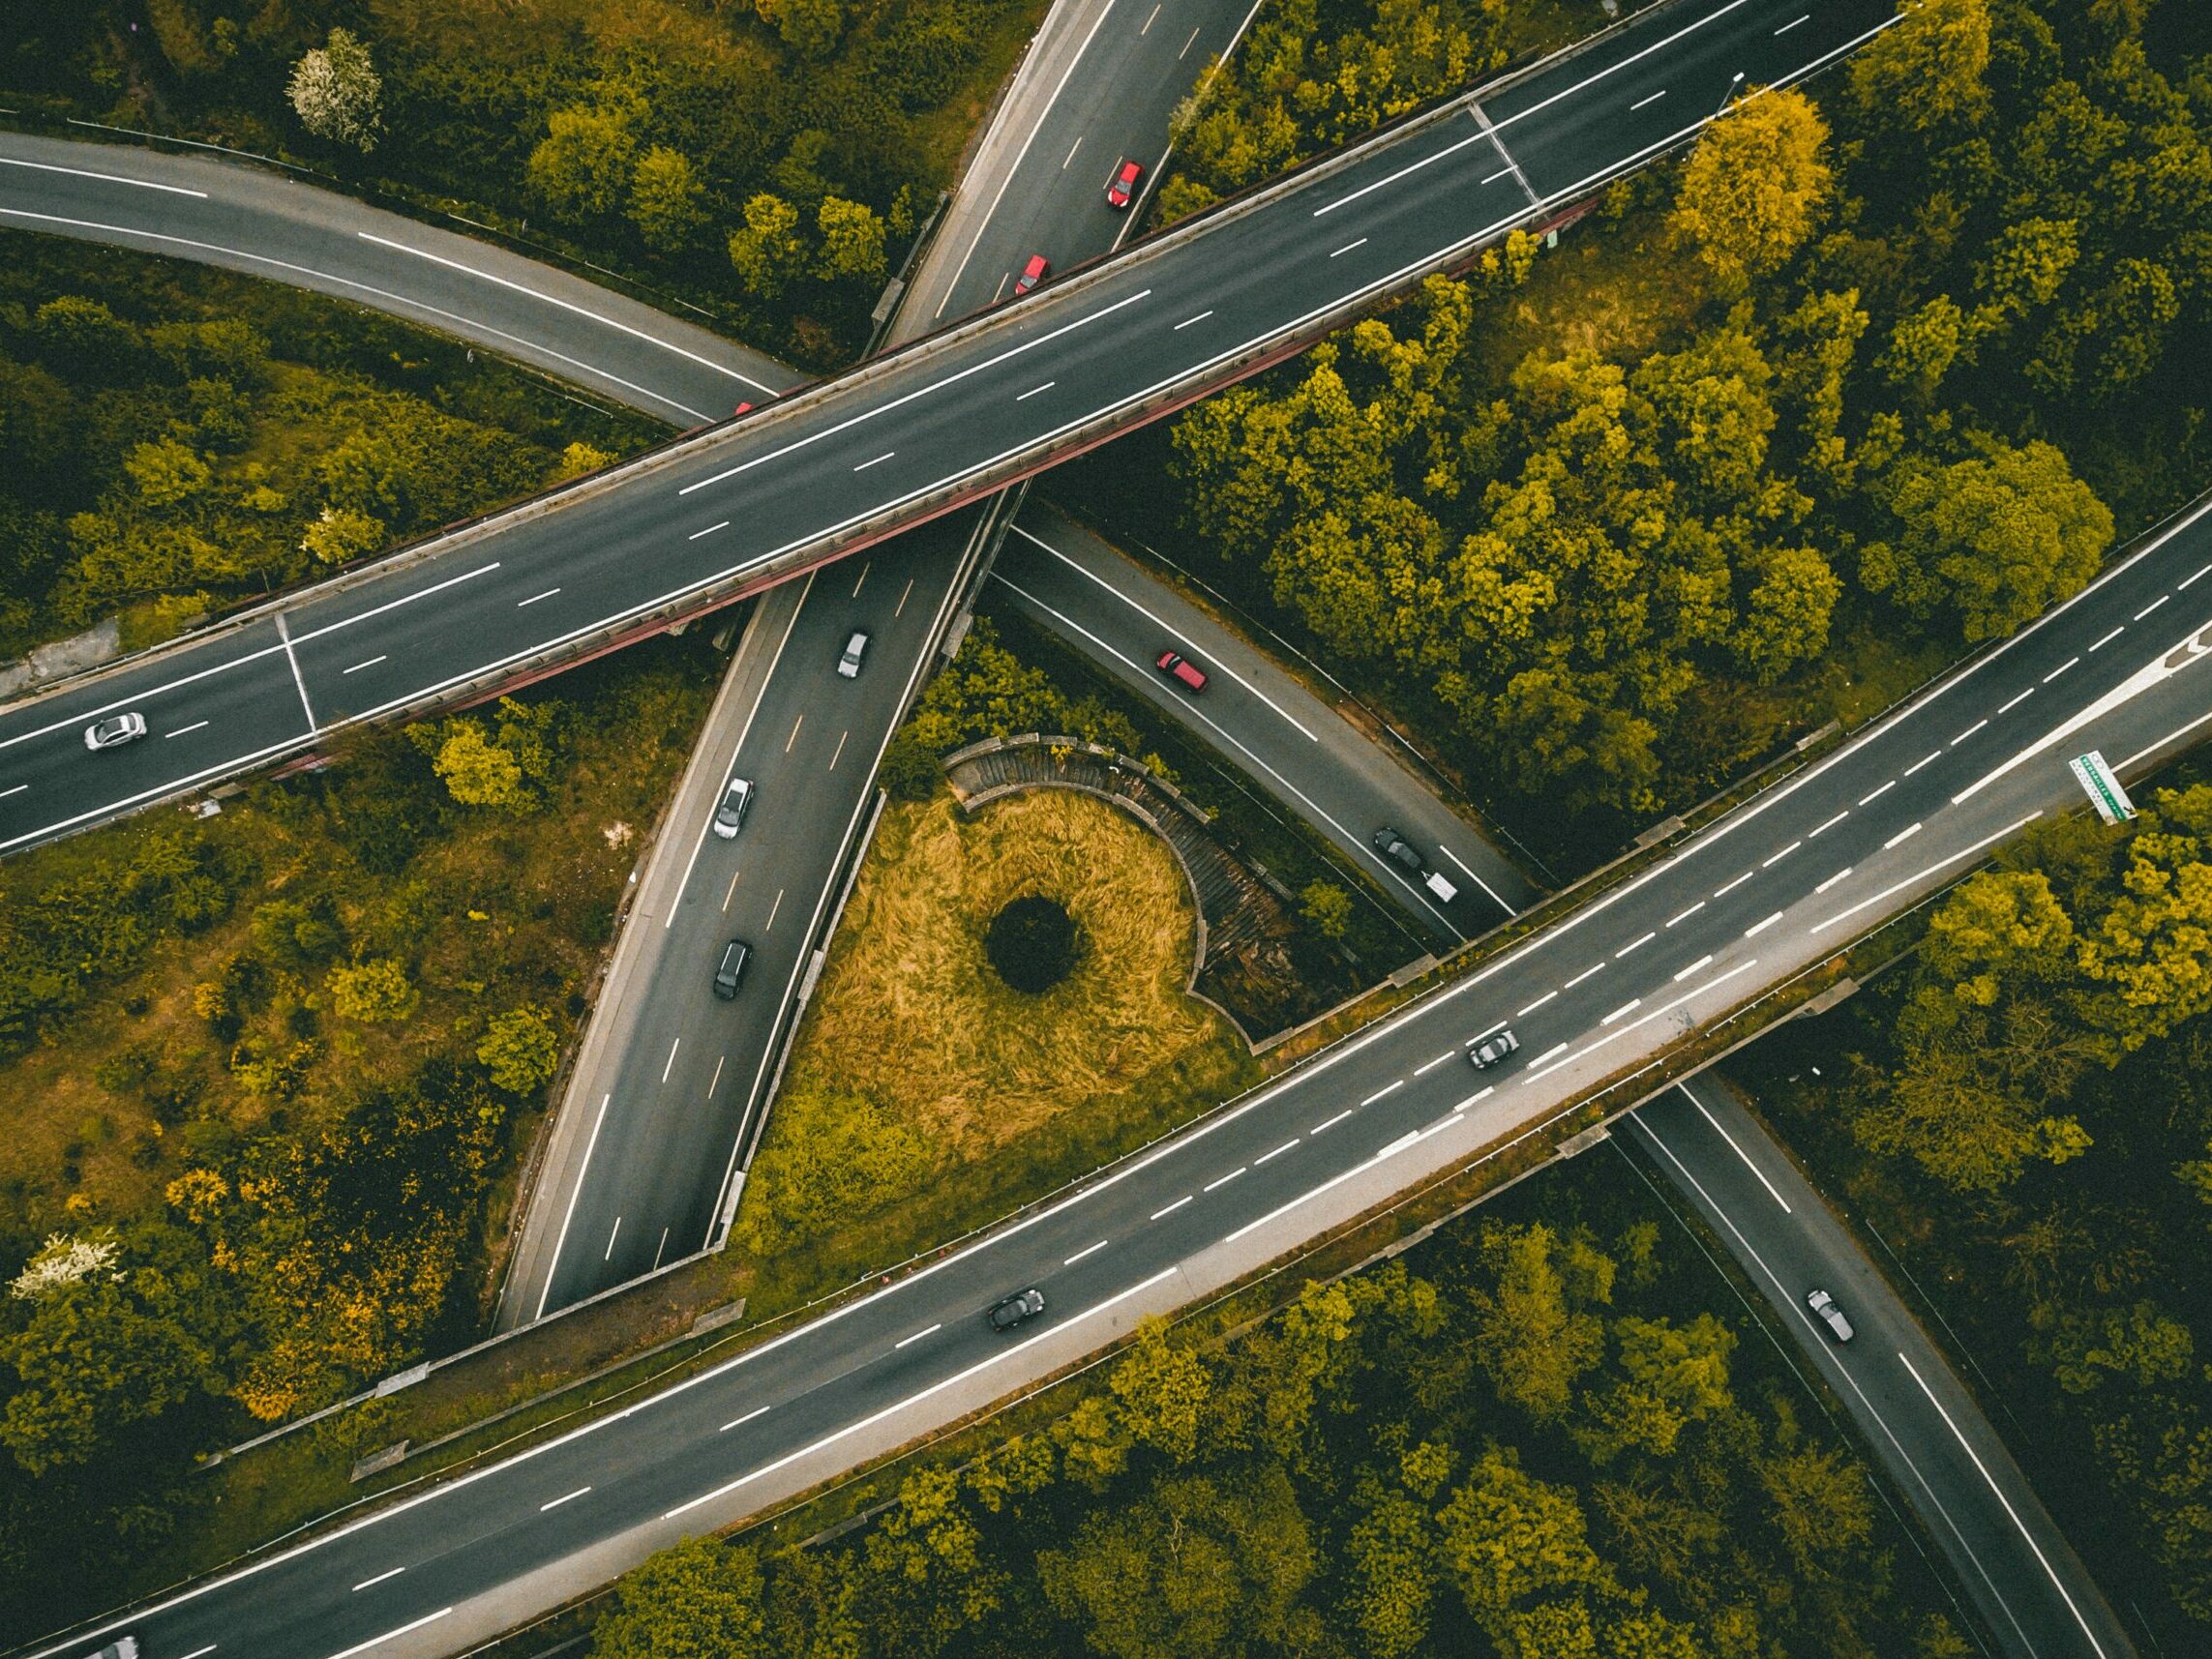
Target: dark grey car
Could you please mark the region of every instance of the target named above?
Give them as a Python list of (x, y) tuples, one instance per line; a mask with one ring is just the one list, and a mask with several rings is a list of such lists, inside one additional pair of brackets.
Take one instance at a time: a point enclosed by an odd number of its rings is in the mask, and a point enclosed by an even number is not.
[(1006, 1298), (994, 1305), (988, 1316), (990, 1325), (997, 1331), (1009, 1330), (1044, 1312), (1045, 1300), (1040, 1289), (1032, 1287)]
[(1372, 843), (1378, 851), (1412, 874), (1418, 875), (1423, 873), (1425, 867), (1423, 857), (1393, 826), (1384, 826), (1373, 833)]
[(733, 999), (738, 992), (749, 957), (749, 947), (741, 940), (732, 939), (723, 947), (713, 977), (713, 986), (716, 995), (724, 999)]

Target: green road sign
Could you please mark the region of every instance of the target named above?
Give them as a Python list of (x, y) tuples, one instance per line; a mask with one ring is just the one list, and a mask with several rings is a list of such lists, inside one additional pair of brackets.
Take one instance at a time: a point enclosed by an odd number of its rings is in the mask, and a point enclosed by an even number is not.
[(2100, 752), (2094, 750), (2073, 759), (2069, 765), (2106, 824), (2115, 824), (2137, 816), (2136, 811), (2123, 786)]

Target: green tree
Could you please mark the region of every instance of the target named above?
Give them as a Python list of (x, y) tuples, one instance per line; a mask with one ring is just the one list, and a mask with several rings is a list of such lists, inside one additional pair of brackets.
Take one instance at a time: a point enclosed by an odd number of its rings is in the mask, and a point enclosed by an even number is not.
[(933, 794), (943, 774), (938, 757), (911, 727), (902, 727), (886, 745), (878, 773), (878, 782), (893, 800), (912, 802), (926, 800)]
[(437, 751), (433, 765), (456, 802), (514, 813), (534, 811), (540, 803), (537, 794), (529, 788), (515, 755), (489, 740), (478, 724), (458, 721)]
[(551, 1081), (559, 1062), (559, 1037), (551, 1017), (543, 1009), (525, 1005), (492, 1018), (475, 1049), (477, 1059), (488, 1068), (493, 1084), (509, 1094), (531, 1095)]
[(368, 1023), (400, 1022), (411, 1018), (420, 1004), (420, 992), (409, 981), (403, 965), (390, 958), (373, 958), (332, 967), (324, 981), (331, 996), (333, 1012), (342, 1018)]
[(1872, 1538), (1874, 1518), (1873, 1497), (1864, 1469), (1843, 1450), (1804, 1445), (1759, 1462), (1756, 1474), (1766, 1496), (1769, 1521), (1803, 1580), (1816, 1581), (1849, 1574), (1853, 1561)]
[(1761, 564), (1730, 644), (1739, 666), (1756, 682), (1769, 685), (1799, 665), (1815, 661), (1826, 649), (1834, 608), (1842, 592), (1842, 584), (1825, 558), (1810, 547), (1777, 548)]
[(616, 459), (615, 455), (580, 440), (571, 442), (564, 447), (554, 470), (553, 481), (560, 482), (583, 476), (610, 465)]
[(2042, 1343), (2056, 1382), (2068, 1394), (2088, 1394), (2112, 1378), (2123, 1378), (2140, 1389), (2188, 1378), (2194, 1371), (2194, 1337), (2189, 1327), (2148, 1299), (2139, 1299), (2127, 1308), (2107, 1307), (2061, 1314)]
[(1317, 879), (1306, 885), (1300, 895), (1300, 909), (1304, 920), (1324, 937), (1334, 940), (1342, 939), (1348, 933), (1354, 915), (1353, 896), (1339, 884)]
[(1588, 1543), (1584, 1516), (1570, 1490), (1538, 1479), (1522, 1469), (1515, 1450), (1492, 1446), (1481, 1455), (1436, 1520), (1439, 1555), (1479, 1625), (1494, 1635), (1503, 1630), (1510, 1615), (1538, 1598), (1587, 1591), (1609, 1593), (1614, 1587), (1611, 1573)]
[(707, 220), (702, 199), (705, 190), (689, 156), (668, 145), (654, 145), (639, 158), (632, 177), (628, 216), (647, 246), (670, 252), (684, 248)]
[(1110, 1375), (1110, 1388), (1120, 1405), (1122, 1422), (1137, 1440), (1164, 1453), (1176, 1463), (1188, 1463), (1195, 1453), (1211, 1388), (1211, 1375), (1203, 1359), (1188, 1349), (1170, 1346), (1165, 1320), (1148, 1319), (1140, 1328), (1135, 1345)]
[(963, 1500), (959, 1477), (950, 1469), (925, 1467), (903, 1480), (895, 1507), (868, 1535), (863, 1554), (871, 1589), (871, 1615), (891, 1646), (904, 1653), (934, 1656), (999, 1607), (1008, 1579), (1005, 1570), (985, 1555), (983, 1535)]
[(133, 377), (143, 364), (145, 348), (139, 331), (99, 300), (75, 295), (63, 295), (41, 304), (31, 317), (29, 336), (41, 362), (69, 381), (109, 384)]
[(337, 26), (330, 31), (324, 47), (308, 50), (295, 64), (285, 91), (292, 107), (310, 133), (369, 153), (383, 128), (378, 106), (383, 83), (374, 67), (369, 47), (348, 30)]
[(731, 233), (728, 244), (730, 256), (748, 293), (759, 299), (772, 300), (804, 272), (807, 251), (797, 232), (799, 221), (798, 211), (784, 199), (766, 193), (757, 193), (744, 203), (744, 226)]
[(1983, 76), (1990, 59), (1991, 25), (1988, 0), (1918, 0), (1898, 7), (1900, 20), (1866, 45), (1849, 61), (1851, 94), (1865, 119), (1876, 130), (1897, 126), (1918, 132), (1979, 119), (1988, 104)]
[(759, 14), (775, 27), (786, 44), (804, 57), (823, 58), (833, 50), (844, 32), (845, 15), (843, 0), (754, 0)]
[(135, 445), (125, 458), (124, 468), (136, 487), (139, 499), (149, 509), (164, 511), (184, 508), (207, 492), (214, 480), (214, 472), (204, 456), (174, 438)]
[(613, 1588), (611, 1609), (593, 1625), (591, 1659), (765, 1659), (762, 1579), (755, 1553), (709, 1536), (691, 1539), (663, 1550), (621, 1578)]
[(352, 509), (325, 505), (316, 518), (309, 522), (302, 533), (300, 548), (320, 564), (339, 565), (373, 553), (384, 547), (387, 537), (385, 526), (374, 518)]
[(641, 111), (634, 98), (614, 97), (602, 101), (574, 104), (550, 112), (546, 136), (533, 148), (525, 169), (530, 190), (565, 220), (582, 221), (612, 213), (621, 204), (625, 188), (631, 185), (636, 171), (637, 139), (631, 128)]
[(834, 195), (824, 195), (816, 213), (820, 243), (817, 270), (822, 280), (874, 283), (882, 281), (886, 270), (885, 227), (881, 218), (868, 206)]
[(1576, 1305), (1592, 1298), (1573, 1294), (1563, 1267), (1561, 1242), (1549, 1228), (1538, 1225), (1496, 1229), (1485, 1233), (1480, 1251), (1490, 1283), (1473, 1292), (1477, 1356), (1500, 1397), (1539, 1422), (1553, 1421), (1567, 1412), (1575, 1379), (1602, 1360), (1604, 1344), (1602, 1320)]
[(1801, 91), (1761, 88), (1706, 130), (1684, 165), (1673, 221), (1718, 278), (1731, 283), (1778, 271), (1808, 237), (1831, 191), (1833, 176), (1823, 155), (1828, 130), (1815, 105)]
[(1925, 401), (1931, 400), (1941, 383), (1969, 344), (1968, 319), (1947, 295), (1938, 295), (1898, 320), (1879, 365), (1891, 382)]

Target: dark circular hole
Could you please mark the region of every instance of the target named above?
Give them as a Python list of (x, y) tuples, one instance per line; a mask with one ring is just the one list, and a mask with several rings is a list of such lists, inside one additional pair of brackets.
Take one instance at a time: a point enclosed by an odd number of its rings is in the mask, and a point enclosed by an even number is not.
[(992, 919), (985, 936), (986, 955), (1001, 977), (1012, 989), (1030, 994), (1039, 994), (1066, 977), (1075, 965), (1079, 953), (1078, 926), (1061, 904), (1040, 895), (1030, 895), (1009, 903)]

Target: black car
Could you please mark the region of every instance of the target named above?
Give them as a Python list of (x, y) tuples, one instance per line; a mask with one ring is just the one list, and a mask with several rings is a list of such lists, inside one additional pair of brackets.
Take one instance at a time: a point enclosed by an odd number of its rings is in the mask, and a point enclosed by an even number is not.
[(1376, 831), (1371, 839), (1374, 846), (1382, 854), (1416, 875), (1422, 874), (1425, 868), (1422, 856), (1393, 826), (1384, 826)]
[(996, 1331), (1009, 1330), (1044, 1312), (1045, 1300), (1040, 1289), (1032, 1287), (1001, 1300), (993, 1306), (988, 1315), (989, 1325)]
[(1468, 1056), (1473, 1067), (1478, 1070), (1484, 1070), (1501, 1063), (1517, 1051), (1520, 1045), (1516, 1034), (1510, 1027), (1499, 1030), (1474, 1045)]
[(741, 940), (732, 939), (723, 947), (713, 976), (713, 988), (717, 996), (724, 999), (734, 999), (740, 987), (749, 957), (749, 947)]

